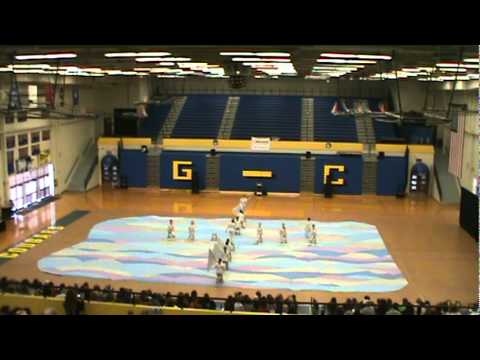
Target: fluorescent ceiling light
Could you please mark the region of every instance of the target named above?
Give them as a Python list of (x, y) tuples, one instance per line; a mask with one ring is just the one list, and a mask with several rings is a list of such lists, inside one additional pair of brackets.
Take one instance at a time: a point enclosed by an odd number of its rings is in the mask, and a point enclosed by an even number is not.
[(281, 57), (290, 57), (290, 55), (289, 53), (281, 52), (260, 52), (256, 53), (257, 56), (272, 57), (278, 56)]
[(223, 56), (254, 56), (257, 54), (253, 52), (220, 52), (220, 55)]
[(155, 57), (167, 56), (171, 55), (171, 53), (165, 52), (120, 52), (118, 53), (108, 53), (104, 54), (104, 56), (109, 58), (120, 57), (146, 57), (157, 56)]
[(438, 69), (442, 72), (466, 72), (468, 71), (464, 68), (456, 67), (458, 68), (444, 68)]
[(464, 59), (464, 62), (471, 63), (479, 63), (479, 58), (468, 58)]
[(478, 81), (479, 77), (479, 74), (468, 74), (467, 76), (471, 79), (477, 79)]
[(457, 63), (438, 63), (437, 62), (436, 67), (444, 67), (453, 68), (462, 67), (462, 65)]
[(52, 59), (77, 58), (77, 54), (73, 53), (59, 53), (57, 54), (43, 54), (23, 55), (19, 55), (15, 56), (15, 59), (20, 60), (37, 60)]
[(187, 61), (191, 61), (191, 58), (175, 57), (166, 58), (154, 57), (139, 57), (135, 59), (135, 61), (140, 62), (176, 62)]
[(51, 68), (51, 66), (47, 64), (12, 64), (14, 65), (10, 65), (7, 67), (18, 69), (47, 69)]
[(376, 64), (376, 61), (370, 60), (359, 60), (339, 59), (317, 59), (316, 62), (321, 63), (329, 63), (348, 64)]
[(322, 53), (321, 56), (329, 58), (351, 59), (359, 59), (380, 60), (391, 60), (391, 56), (381, 55), (356, 54), (350, 54), (330, 53)]
[(266, 58), (254, 57), (250, 58), (240, 57), (236, 57), (231, 59), (233, 60), (231, 61), (238, 62), (286, 62), (284, 63), (290, 62), (290, 59), (272, 58)]

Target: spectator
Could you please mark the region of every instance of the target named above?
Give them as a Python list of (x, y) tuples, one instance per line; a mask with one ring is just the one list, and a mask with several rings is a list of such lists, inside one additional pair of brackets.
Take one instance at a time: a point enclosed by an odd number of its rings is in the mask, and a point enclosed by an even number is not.
[(337, 300), (334, 296), (327, 305), (326, 308), (326, 315), (335, 315), (337, 311)]
[(399, 309), (399, 305), (396, 303), (394, 303), (389, 309), (386, 313), (385, 315), (402, 315), (402, 314)]

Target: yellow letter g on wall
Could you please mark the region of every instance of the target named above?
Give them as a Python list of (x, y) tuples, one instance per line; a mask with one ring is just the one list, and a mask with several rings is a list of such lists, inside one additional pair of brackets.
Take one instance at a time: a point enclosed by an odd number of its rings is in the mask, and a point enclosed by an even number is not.
[(176, 180), (192, 180), (192, 169), (190, 168), (183, 168), (183, 166), (190, 165), (192, 165), (192, 161), (173, 161), (173, 179)]

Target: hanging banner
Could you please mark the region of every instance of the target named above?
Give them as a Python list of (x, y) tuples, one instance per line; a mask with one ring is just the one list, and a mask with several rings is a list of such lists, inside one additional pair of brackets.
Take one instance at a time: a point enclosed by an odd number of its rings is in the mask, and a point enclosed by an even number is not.
[(79, 87), (77, 86), (73, 86), (72, 90), (72, 94), (73, 104), (75, 106), (79, 105), (79, 96), (80, 98)]
[(55, 103), (55, 94), (53, 84), (47, 84), (46, 87), (46, 97), (47, 107), (51, 109), (54, 109)]
[(21, 106), (20, 93), (19, 95), (18, 85), (16, 79), (13, 79), (10, 91), (9, 98), (8, 110), (18, 110), (22, 108)]
[(271, 138), (266, 138), (252, 137), (251, 140), (251, 150), (270, 151), (271, 149)]

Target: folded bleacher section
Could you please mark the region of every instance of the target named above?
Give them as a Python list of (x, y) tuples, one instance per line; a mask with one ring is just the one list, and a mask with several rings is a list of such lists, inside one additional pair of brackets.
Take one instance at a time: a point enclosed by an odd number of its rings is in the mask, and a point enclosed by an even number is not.
[(395, 143), (399, 138), (398, 131), (398, 127), (396, 123), (382, 121), (374, 118), (373, 123), (376, 141), (378, 143), (386, 143), (394, 141)]
[(228, 100), (228, 96), (218, 95), (192, 95), (187, 98), (185, 105), (180, 113), (174, 129), (171, 136), (173, 138), (216, 138), (222, 121), (226, 105)]
[(299, 141), (301, 137), (302, 96), (264, 96), (248, 95), (246, 96), (241, 96), (231, 136), (232, 139), (249, 139), (252, 137), (267, 137), (278, 138), (281, 140), (288, 140)]
[(333, 107), (338, 98), (336, 97), (314, 97), (314, 139), (317, 141), (340, 142), (358, 142), (355, 119), (353, 116), (346, 116), (342, 115), (336, 116), (331, 113)]
[(141, 123), (139, 132), (139, 136), (151, 138), (154, 142), (157, 138), (169, 113), (171, 108), (171, 102), (161, 104), (151, 104), (147, 107), (147, 111), (148, 117), (141, 120)]

